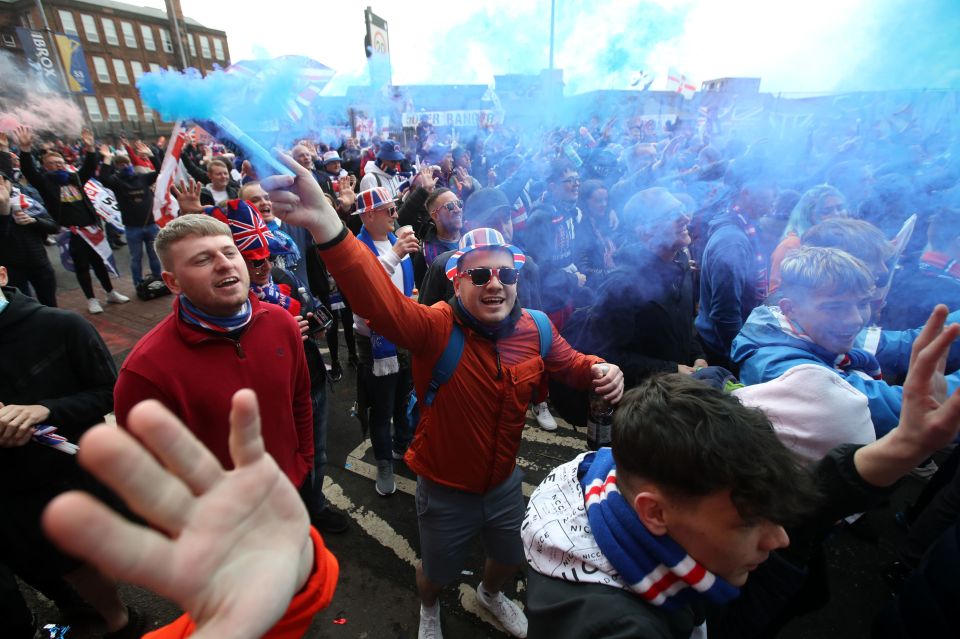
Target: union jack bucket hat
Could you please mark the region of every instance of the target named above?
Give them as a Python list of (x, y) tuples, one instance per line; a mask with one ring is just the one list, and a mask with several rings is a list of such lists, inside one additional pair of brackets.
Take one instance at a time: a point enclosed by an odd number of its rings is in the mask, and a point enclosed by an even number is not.
[(452, 281), (456, 275), (460, 259), (469, 252), (480, 249), (502, 249), (510, 252), (513, 256), (514, 266), (518, 270), (522, 268), (526, 260), (525, 256), (520, 249), (506, 242), (500, 232), (490, 228), (478, 228), (470, 231), (462, 236), (458, 250), (453, 253), (446, 263), (446, 277)]

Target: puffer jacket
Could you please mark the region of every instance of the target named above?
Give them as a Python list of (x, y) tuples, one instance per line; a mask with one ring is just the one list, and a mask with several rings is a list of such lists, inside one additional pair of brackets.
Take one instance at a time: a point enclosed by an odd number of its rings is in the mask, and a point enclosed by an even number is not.
[(493, 339), (467, 326), (446, 301), (426, 307), (400, 293), (372, 253), (345, 229), (334, 241), (320, 247), (322, 260), (350, 300), (355, 313), (367, 319), (375, 331), (412, 354), (412, 370), (417, 397), (425, 397), (437, 361), (447, 344), (456, 320), (465, 333), (465, 347), (453, 376), (440, 388), (431, 407), (423, 407), (415, 437), (404, 459), (413, 471), (437, 483), (480, 495), (505, 480), (514, 468), (528, 405), (545, 372), (574, 388), (587, 389), (591, 381), (590, 367), (603, 359), (578, 353), (554, 329), (551, 347), (545, 360), (539, 356), (539, 335), (533, 318), (515, 307), (513, 332)]

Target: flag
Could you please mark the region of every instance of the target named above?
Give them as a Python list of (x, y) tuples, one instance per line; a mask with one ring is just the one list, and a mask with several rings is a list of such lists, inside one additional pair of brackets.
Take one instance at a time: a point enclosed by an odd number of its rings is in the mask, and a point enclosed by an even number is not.
[(683, 98), (689, 100), (693, 98), (696, 88), (691, 79), (671, 68), (668, 75), (666, 91), (682, 94)]
[(643, 91), (647, 90), (655, 79), (655, 75), (642, 70), (640, 70), (632, 74), (629, 80), (629, 88)]
[(181, 181), (188, 182), (188, 174), (180, 158), (186, 141), (186, 134), (182, 125), (182, 121), (178, 121), (171, 134), (155, 187), (153, 210), (155, 222), (162, 227), (179, 215), (179, 204), (170, 192), (170, 187), (177, 182)]
[(101, 226), (95, 224), (82, 227), (72, 226), (65, 230), (57, 237), (57, 241), (61, 262), (65, 269), (71, 272), (75, 272), (75, 266), (69, 251), (69, 243), (72, 235), (79, 235), (100, 256), (110, 272), (114, 276), (119, 277), (119, 273), (113, 253), (106, 238), (106, 234)]
[(84, 185), (84, 190), (94, 207), (98, 215), (106, 222), (110, 224), (120, 231), (124, 231), (124, 227), (119, 209), (118, 208), (115, 194), (96, 179), (91, 178)]

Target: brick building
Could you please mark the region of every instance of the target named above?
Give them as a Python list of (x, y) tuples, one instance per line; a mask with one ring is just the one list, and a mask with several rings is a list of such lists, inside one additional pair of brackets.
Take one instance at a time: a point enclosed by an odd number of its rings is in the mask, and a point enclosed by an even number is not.
[(172, 5), (176, 20), (169, 18), (164, 11), (110, 0), (45, 0), (41, 3), (31, 0), (0, 0), (0, 49), (24, 60), (26, 54), (16, 34), (17, 26), (43, 31), (45, 26), (37, 5), (42, 4), (47, 24), (53, 33), (70, 35), (79, 38), (94, 89), (94, 94), (72, 93), (97, 134), (126, 132), (131, 136), (149, 136), (170, 131), (172, 123), (160, 121), (158, 114), (141, 103), (135, 83), (143, 73), (165, 69), (197, 68), (205, 74), (213, 69), (215, 64), (225, 68), (231, 63), (226, 32), (209, 28), (183, 15), (179, 0), (173, 0)]

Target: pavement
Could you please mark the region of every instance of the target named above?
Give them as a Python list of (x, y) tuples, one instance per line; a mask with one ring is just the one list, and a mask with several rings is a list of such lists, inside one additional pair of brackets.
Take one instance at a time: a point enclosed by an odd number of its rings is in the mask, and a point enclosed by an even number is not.
[[(348, 532), (325, 537), (328, 546), (340, 562), (341, 575), (331, 607), (316, 616), (307, 638), (415, 638), (418, 625), (418, 603), (414, 582), (414, 568), (419, 552), (414, 499), (415, 477), (400, 461), (397, 465), (398, 492), (386, 499), (376, 494), (373, 483), (376, 467), (369, 441), (362, 439), (358, 420), (349, 414), (355, 397), (355, 370), (345, 366), (343, 380), (329, 387), (328, 466), (325, 493), (330, 501), (351, 518)], [(889, 599), (889, 590), (881, 577), (884, 566), (893, 559), (893, 546), (903, 535), (893, 524), (892, 513), (919, 490), (919, 484), (909, 480), (895, 495), (889, 507), (869, 515), (865, 534), (843, 529), (826, 543), (832, 600), (823, 609), (793, 620), (779, 636), (789, 639), (868, 638), (873, 617)], [(91, 317), (73, 275), (62, 271), (57, 260), (59, 304), (88, 318), (102, 335), (119, 366), (137, 340), (170, 312), (172, 296), (144, 302), (135, 298), (129, 274), (127, 250), (122, 248), (117, 255), (122, 277), (114, 286), (133, 300), (123, 305), (104, 305), (105, 313)], [(489, 614), (477, 607), (473, 592), (482, 572), (482, 550), (478, 540), (462, 570), (460, 582), (447, 589), (441, 598), (443, 632), (447, 637), (468, 639), (507, 636)], [(529, 414), (517, 463), (525, 473), (524, 490), (526, 495), (555, 467), (585, 449), (585, 434), (559, 419), (560, 429), (551, 433), (539, 429)], [(144, 612), (153, 629), (174, 619), (180, 612), (174, 604), (139, 588), (123, 585), (120, 593), (126, 602)], [(43, 623), (55, 623), (58, 613), (50, 603), (24, 585), (27, 598)], [(523, 582), (520, 578), (506, 592), (519, 603), (524, 601)], [(80, 639), (97, 636), (90, 628), (74, 628), (67, 639)], [(880, 539), (869, 539), (871, 531), (879, 531)], [(343, 338), (341, 362), (347, 361)], [(102, 289), (95, 283), (98, 294), (103, 300)]]

